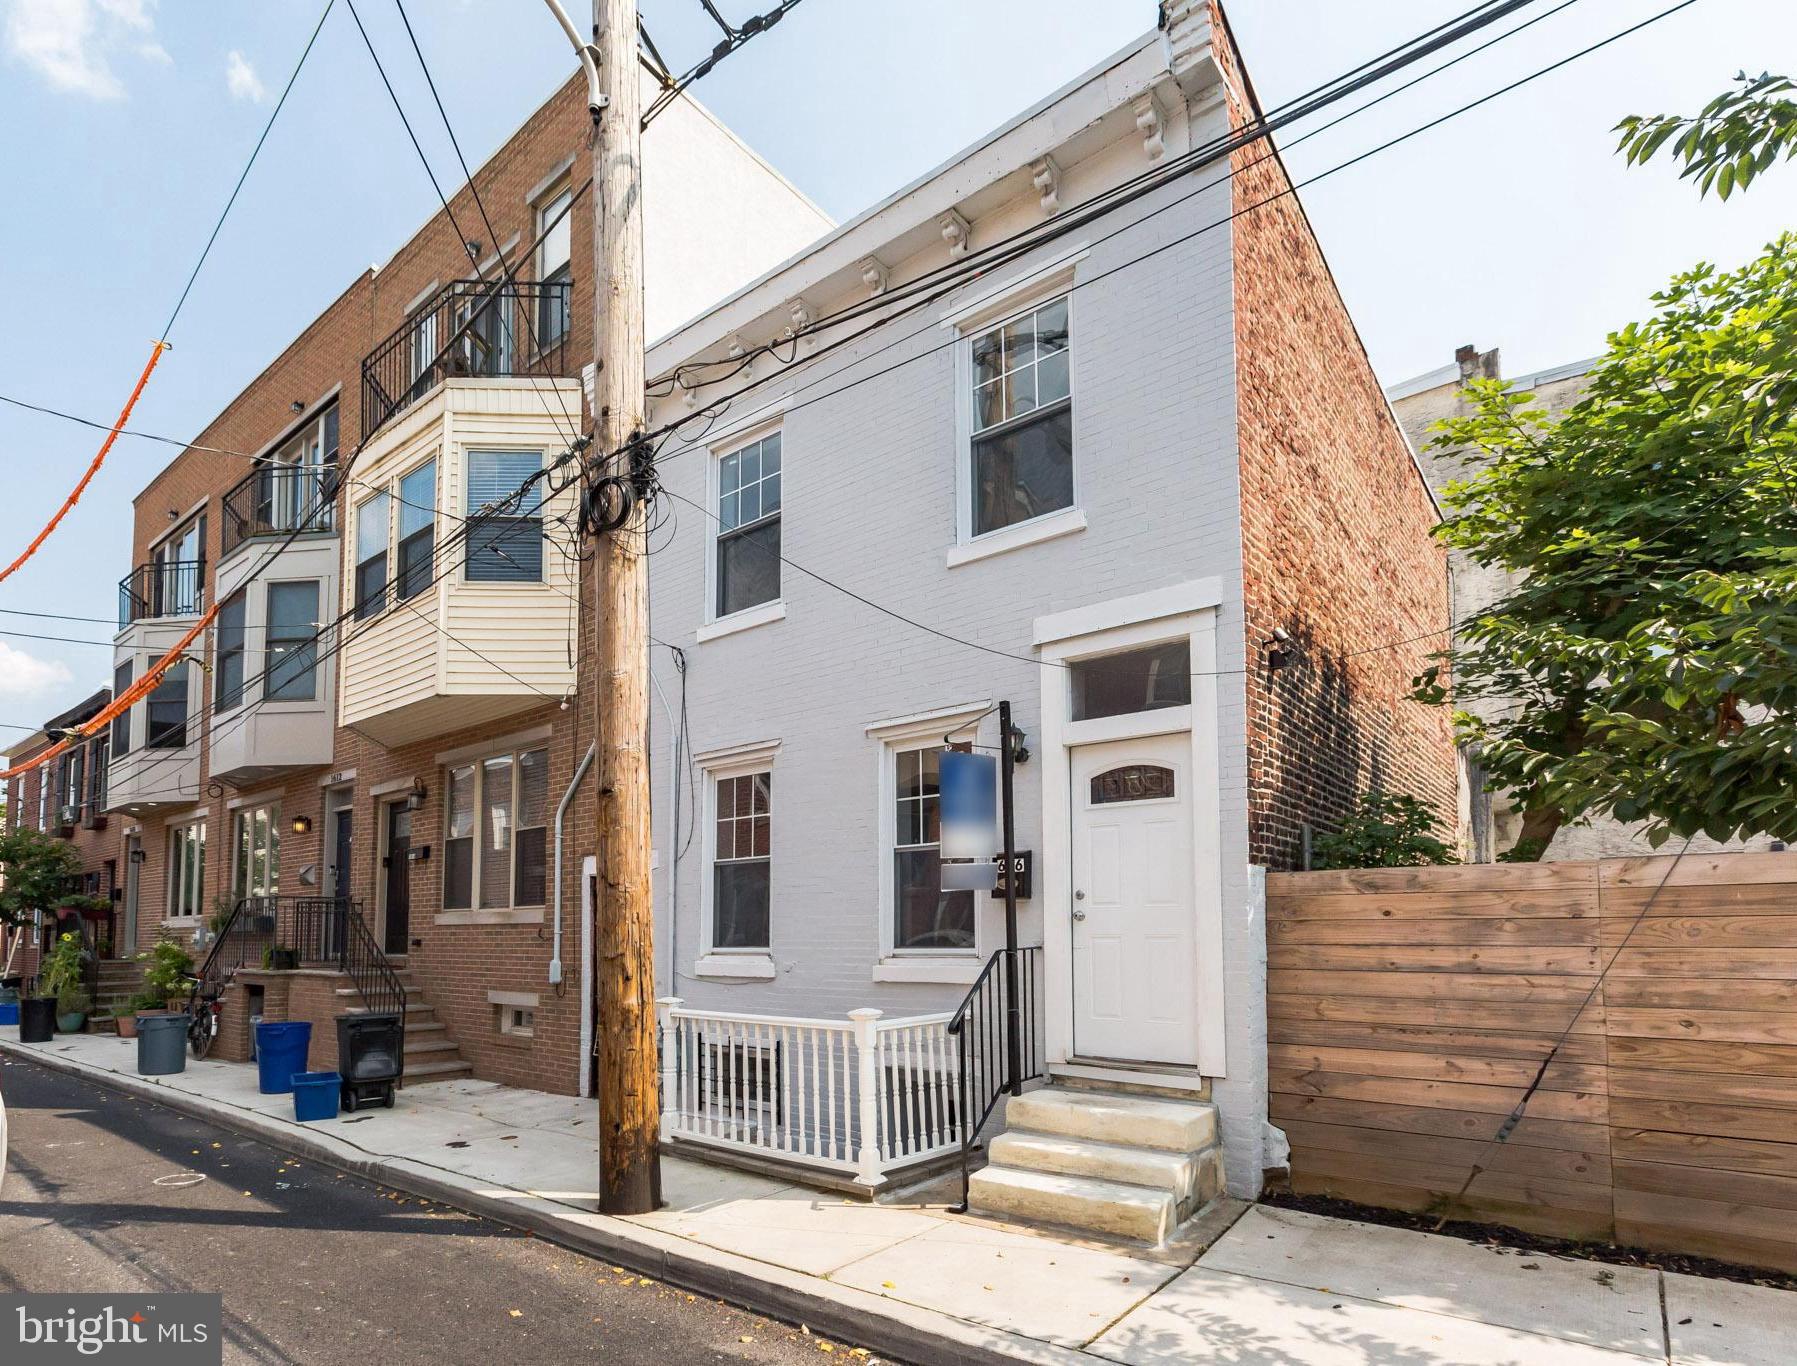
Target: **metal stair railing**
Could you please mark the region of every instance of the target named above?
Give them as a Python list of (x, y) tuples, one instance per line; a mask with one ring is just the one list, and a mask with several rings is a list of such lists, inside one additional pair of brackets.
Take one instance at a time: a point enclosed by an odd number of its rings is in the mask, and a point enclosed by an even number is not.
[[(971, 1153), (1002, 1096), (1021, 1094), (1023, 1083), (1043, 1076), (1041, 1006), (1042, 949), (1039, 945), (995, 950), (945, 1028), (956, 1042), (958, 1062), (961, 1186), (961, 1198), (956, 1213), (968, 1209)], [(1014, 1040), (1008, 1032), (1015, 1019), (1017, 1032)]]

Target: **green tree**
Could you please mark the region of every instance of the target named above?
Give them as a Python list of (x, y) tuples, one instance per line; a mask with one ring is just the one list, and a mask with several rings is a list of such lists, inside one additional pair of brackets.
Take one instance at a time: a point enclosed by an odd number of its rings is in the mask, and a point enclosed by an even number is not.
[(1645, 163), (1670, 142), (1672, 157), (1683, 165), (1680, 178), (1696, 178), (1702, 195), (1713, 187), (1725, 201), (1736, 188), (1742, 190), (1778, 160), (1797, 156), (1797, 102), (1789, 97), (1797, 88), (1788, 77), (1766, 73), (1751, 78), (1743, 71), (1736, 76), (1737, 88), (1719, 95), (1696, 116), (1660, 115), (1626, 117), (1615, 128), (1621, 136), (1619, 147), (1630, 165)]
[(0, 832), (0, 923), (16, 925), (28, 922), (35, 911), (50, 909), (60, 904), (69, 888), (71, 877), (79, 872), (80, 860), (70, 843), (21, 826), (14, 830)]
[(1797, 464), (1792, 398), (1797, 387), (1797, 236), (1785, 233), (1753, 261), (1730, 273), (1699, 265), (1656, 296), (1653, 317), (1613, 334), (1581, 400), (1554, 422), (1526, 396), (1489, 381), (1469, 386), (1471, 414), (1442, 424), (1440, 444), (1475, 449), (1484, 460), (1479, 473), (1449, 489), (1442, 537), (1480, 563), (1526, 573), (1517, 589), (1462, 626), (1452, 650), (1418, 679), (1419, 698), (1487, 703), (1485, 718), (1459, 710), (1456, 730), (1476, 751), (1494, 786), (1514, 790), (1524, 814), (1523, 845), (1537, 856), (1562, 823), (1596, 813), (1644, 823), (1651, 841), (1702, 832), (1720, 840), (1760, 832), (1797, 840)]
[(1313, 843), (1311, 865), (1313, 869), (1371, 868), (1440, 865), (1459, 861), (1441, 837), (1442, 823), (1434, 811), (1424, 802), (1409, 794), (1372, 791), (1364, 794), (1336, 832), (1319, 836)]

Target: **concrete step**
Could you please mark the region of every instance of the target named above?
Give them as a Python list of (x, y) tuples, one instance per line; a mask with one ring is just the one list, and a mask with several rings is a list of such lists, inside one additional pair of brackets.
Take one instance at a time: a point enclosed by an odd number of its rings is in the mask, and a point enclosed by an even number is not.
[(402, 1085), (455, 1079), (473, 1076), (472, 1067), (464, 1061), (458, 1059), (453, 1061), (435, 1061), (413, 1065), (409, 1063), (404, 1067)]
[(1216, 1194), (1220, 1176), (1217, 1150), (1211, 1148), (1201, 1153), (1180, 1153), (1103, 1143), (1057, 1135), (1009, 1131), (995, 1137), (988, 1148), (991, 1165), (1044, 1173), (1084, 1177), (1168, 1192), (1176, 1202), (1178, 1219), (1184, 1220)]
[(445, 1060), (443, 1055), (452, 1055), (460, 1061), (458, 1048), (454, 1041), (444, 1037), (415, 1038), (409, 1031), (404, 1044), (404, 1053), (407, 1058), (419, 1056), (426, 1061), (434, 1061)]
[(1088, 1177), (989, 1165), (970, 1177), (970, 1204), (982, 1211), (1030, 1221), (1069, 1226), (1158, 1245), (1166, 1240), (1178, 1223), (1177, 1201), (1171, 1192)]
[(1216, 1141), (1216, 1110), (1211, 1103), (1160, 1100), (1048, 1087), (1011, 1100), (1006, 1107), (1006, 1128), (1121, 1145), (1159, 1149), (1184, 1154), (1208, 1148)]

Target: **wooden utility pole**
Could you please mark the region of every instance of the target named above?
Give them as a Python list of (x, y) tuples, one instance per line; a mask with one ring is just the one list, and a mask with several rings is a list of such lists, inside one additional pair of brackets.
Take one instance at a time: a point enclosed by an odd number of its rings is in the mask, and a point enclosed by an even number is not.
[[(640, 502), (619, 530), (598, 535), (595, 556), (599, 758), (596, 1041), (600, 1127), (601, 1212), (639, 1215), (660, 1206), (658, 1069), (652, 943), (650, 790), (647, 753), (648, 679), (646, 505)], [(601, 457), (623, 449), (643, 427), (645, 401), (641, 189), (641, 118), (636, 0), (593, 0), (594, 49), (606, 103), (596, 116), (592, 139), (595, 453)], [(630, 459), (621, 456), (607, 474), (631, 474)]]

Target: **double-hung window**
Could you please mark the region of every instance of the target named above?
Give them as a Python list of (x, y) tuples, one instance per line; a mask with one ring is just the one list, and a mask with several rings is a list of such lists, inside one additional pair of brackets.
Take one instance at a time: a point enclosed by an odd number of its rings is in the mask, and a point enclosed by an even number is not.
[(269, 583), (266, 607), (266, 653), (264, 695), (267, 701), (310, 701), (316, 698), (317, 642), (320, 586), (316, 580)]
[(169, 916), (174, 917), (197, 917), (204, 912), (204, 871), (207, 825), (203, 819), (174, 826), (169, 831)]
[[(131, 744), (131, 708), (126, 708), (115, 717), (111, 725), (111, 751), (114, 756), (122, 756), (130, 752)], [(134, 676), (134, 662), (128, 659), (115, 666), (113, 693), (114, 698), (121, 697), (131, 686)]]
[(1074, 506), (1073, 429), (1068, 298), (1061, 297), (972, 337), (971, 533), (978, 536)]
[(537, 267), (540, 292), (536, 310), (536, 343), (539, 351), (546, 351), (559, 343), (569, 329), (572, 240), (571, 189), (562, 189), (538, 207), (537, 228), (542, 239), (538, 251)]
[(970, 891), (943, 891), (940, 854), (940, 741), (897, 746), (890, 755), (893, 813), (892, 879), (893, 943), (895, 950), (938, 951), (970, 950), (975, 947), (975, 894)]
[(357, 621), (380, 614), (386, 604), (388, 580), (389, 495), (381, 491), (358, 504), (356, 515), (356, 561), (353, 611)]
[(496, 755), (477, 762), (458, 765), (449, 770), (446, 812), (443, 906), (444, 910), (500, 909), (543, 906), (547, 900), (548, 749), (540, 748)]
[(718, 777), (714, 784), (715, 822), (712, 875), (711, 947), (718, 950), (765, 949), (770, 948), (771, 841), (771, 771), (760, 771)]
[(280, 867), (280, 820), (278, 806), (264, 805), (237, 810), (234, 817), (234, 856), (233, 890), (237, 898), (275, 895), (279, 893)]
[(220, 714), (233, 710), (242, 702), (245, 681), (246, 633), (246, 594), (240, 589), (221, 605), (217, 619), (214, 673), (215, 709)]
[(541, 582), (543, 578), (542, 451), (467, 451), (466, 456), (466, 579), (470, 582)]
[(781, 433), (775, 432), (718, 458), (718, 493), (715, 616), (719, 619), (781, 598)]
[(398, 480), (398, 535), (396, 575), (396, 591), (399, 601), (407, 600), (424, 591), (433, 581), (435, 519), (437, 502), (436, 487), (436, 461), (432, 459)]
[(146, 705), (146, 726), (145, 747), (155, 749), (181, 749), (187, 744), (188, 699), (188, 662), (182, 659), (170, 665), (149, 695)]

